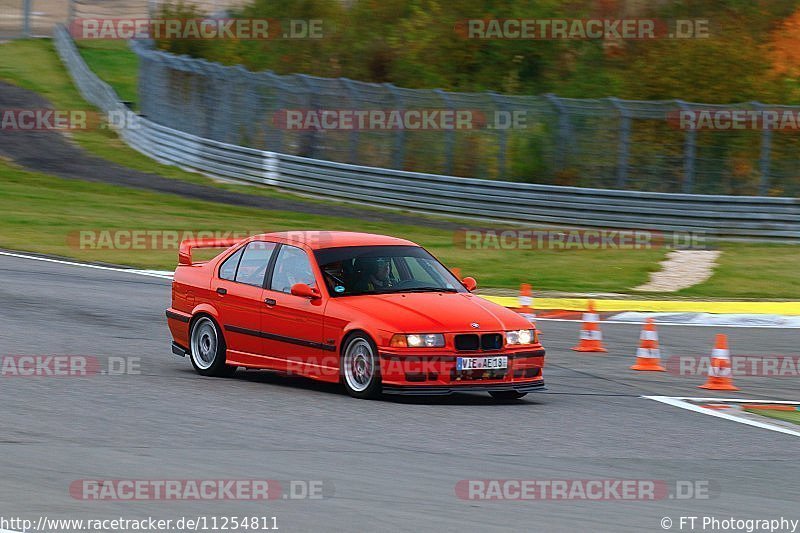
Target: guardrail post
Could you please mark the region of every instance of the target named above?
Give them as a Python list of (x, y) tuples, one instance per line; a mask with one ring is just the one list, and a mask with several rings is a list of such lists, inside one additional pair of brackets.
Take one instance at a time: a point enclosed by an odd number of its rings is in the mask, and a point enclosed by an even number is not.
[[(497, 177), (501, 178), (505, 177), (507, 142), (507, 128), (497, 128), (497, 115), (495, 112), (495, 116), (490, 119), (495, 128), (495, 132), (498, 136), (498, 173)], [(491, 91), (487, 92), (496, 107), (496, 111), (506, 111), (505, 106), (497, 93)]]
[[(763, 127), (764, 122), (762, 114), (762, 129), (759, 162), (760, 181), (759, 186), (759, 195), (766, 196), (768, 193), (770, 182), (771, 153), (772, 135), (772, 129)], [(757, 111), (763, 111), (763, 105), (759, 102), (751, 102)]]
[(620, 100), (610, 96), (609, 100), (619, 113), (620, 117), (619, 140), (617, 154), (617, 169), (616, 184), (617, 188), (625, 188), (627, 180), (628, 168), (629, 145), (631, 126), (631, 119), (629, 111), (622, 105)]
[[(455, 130), (451, 129), (445, 132), (445, 164), (444, 173), (450, 175), (453, 173), (454, 163), (454, 158)], [(442, 89), (435, 89), (434, 91), (442, 100), (448, 109), (455, 112), (453, 108), (449, 97)]]
[[(682, 190), (685, 193), (692, 193), (695, 171), (696, 141), (696, 132), (693, 128), (686, 131), (684, 142), (684, 180)], [(683, 100), (675, 100), (682, 111), (689, 111), (690, 107)]]
[(265, 151), (262, 156), (262, 161), (264, 173), (264, 183), (271, 186), (280, 186), (280, 160), (276, 153), (269, 151)]
[(31, 27), (32, 5), (32, 0), (23, 0), (23, 36), (27, 38), (31, 37)]
[[(397, 128), (395, 136), (395, 144), (393, 152), (393, 161), (392, 166), (396, 169), (403, 169), (405, 160), (405, 132), (404, 128)], [(383, 85), (393, 97), (395, 102), (395, 108), (402, 114), (405, 110), (404, 102), (402, 96), (394, 85), (388, 83), (383, 84)]]

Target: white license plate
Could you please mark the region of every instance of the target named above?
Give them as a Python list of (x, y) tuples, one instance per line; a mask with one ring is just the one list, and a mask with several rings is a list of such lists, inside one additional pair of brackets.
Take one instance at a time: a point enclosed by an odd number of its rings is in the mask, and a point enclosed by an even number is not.
[(496, 356), (492, 357), (457, 357), (457, 371), (472, 370), (483, 370), (506, 369), (508, 365), (508, 360), (507, 356)]

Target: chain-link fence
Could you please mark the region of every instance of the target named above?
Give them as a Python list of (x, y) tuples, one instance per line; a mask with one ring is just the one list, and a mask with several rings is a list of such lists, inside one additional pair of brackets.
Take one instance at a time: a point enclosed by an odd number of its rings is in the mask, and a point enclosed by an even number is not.
[[(553, 96), (512, 96), (489, 93), (453, 93), (436, 90), (415, 90), (343, 79), (327, 79), (304, 75), (280, 76), (270, 72), (257, 73), (157, 51), (140, 40), (132, 45), (141, 60), (139, 109), (147, 116), (164, 125), (227, 143), (340, 162), (424, 172), (550, 184), (654, 191), (712, 194), (798, 196), (800, 192), (800, 133), (797, 129), (734, 128), (726, 131), (682, 128), (679, 117), (682, 111), (695, 118), (704, 111), (717, 112), (724, 107), (677, 101), (626, 101), (615, 99), (570, 99)], [(472, 119), (469, 127), (411, 127), (409, 117), (434, 111), (465, 113)], [(766, 106), (751, 103), (723, 108), (756, 111)], [(393, 112), (398, 124), (389, 124)], [(784, 108), (800, 114), (800, 108)], [(374, 115), (381, 119), (375, 128)]]

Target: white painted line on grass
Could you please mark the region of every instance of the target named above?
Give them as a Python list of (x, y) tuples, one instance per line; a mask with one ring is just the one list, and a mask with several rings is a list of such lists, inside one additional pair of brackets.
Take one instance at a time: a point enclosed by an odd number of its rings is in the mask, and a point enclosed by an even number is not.
[(643, 396), (643, 398), (652, 400), (684, 409), (737, 422), (743, 424), (800, 437), (800, 431), (797, 431), (766, 423), (734, 416), (729, 414), (706, 408), (689, 403), (685, 400), (702, 401), (731, 402), (754, 403), (768, 404), (772, 403), (777, 404), (800, 405), (798, 402), (755, 400), (723, 399), (715, 398), (698, 398), (678, 397), (656, 396)]

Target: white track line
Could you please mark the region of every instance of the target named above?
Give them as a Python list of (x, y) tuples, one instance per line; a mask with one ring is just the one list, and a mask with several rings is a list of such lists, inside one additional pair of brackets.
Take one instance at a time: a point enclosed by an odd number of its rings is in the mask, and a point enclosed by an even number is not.
[(142, 270), (103, 266), (55, 259), (28, 255), (24, 254), (0, 251), (0, 256), (5, 256), (33, 260), (52, 263), (73, 266), (88, 268), (99, 270), (120, 272), (163, 279), (172, 279), (172, 273), (148, 270)]
[(748, 403), (800, 405), (798, 402), (754, 400), (707, 398), (672, 397), (662, 396), (643, 396), (643, 398), (656, 401), (684, 409), (737, 422), (743, 424), (800, 437), (800, 431), (796, 431), (786, 428), (739, 417), (713, 410), (704, 408), (687, 402), (686, 400), (726, 402), (735, 402)]

